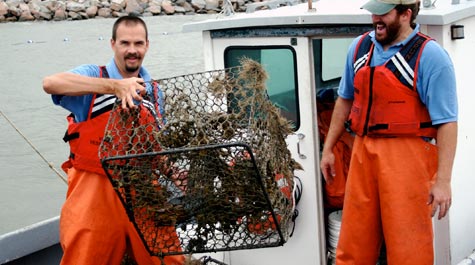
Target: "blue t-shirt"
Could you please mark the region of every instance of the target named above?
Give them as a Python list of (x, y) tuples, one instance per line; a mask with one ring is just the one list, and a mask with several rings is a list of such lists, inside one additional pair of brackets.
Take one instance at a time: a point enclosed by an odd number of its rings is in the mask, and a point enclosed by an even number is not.
[[(452, 61), (446, 51), (435, 41), (429, 41), (425, 46), (421, 55), (418, 69), (417, 88), (421, 101), (425, 104), (428, 109), (433, 125), (441, 124), (458, 120), (458, 106), (457, 102), (455, 72)], [(352, 43), (349, 48), (344, 71), (337, 94), (342, 98), (352, 100), (354, 97), (354, 89), (353, 82), (355, 74), (353, 67), (353, 61), (357, 43), (362, 36), (358, 36)], [(370, 65), (375, 66), (382, 65), (398, 52), (403, 46), (419, 32), (419, 24), (405, 40), (390, 47), (388, 50), (384, 51), (382, 45), (375, 40), (374, 31), (370, 33), (371, 39), (375, 45)]]
[[(61, 106), (72, 113), (73, 113), (76, 122), (81, 122), (86, 120), (88, 116), (89, 108), (92, 100), (93, 94), (86, 94), (88, 95), (76, 96), (52, 95), (52, 99), (55, 104)], [(100, 69), (98, 65), (87, 64), (76, 67), (69, 72), (85, 76), (94, 77), (100, 77)], [(110, 79), (123, 79), (113, 59), (106, 65), (106, 67)], [(147, 70), (142, 66), (139, 71), (139, 76), (146, 81), (150, 81), (151, 78)], [(153, 95), (153, 88), (150, 82), (146, 83), (146, 90), (148, 95)]]

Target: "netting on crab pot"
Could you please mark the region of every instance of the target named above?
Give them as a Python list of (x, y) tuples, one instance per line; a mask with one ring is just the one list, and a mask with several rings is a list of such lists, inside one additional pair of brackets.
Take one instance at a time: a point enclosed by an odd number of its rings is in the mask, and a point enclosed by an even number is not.
[(100, 156), (105, 170), (137, 230), (151, 254), (160, 256), (190, 253), (198, 253), (279, 246), (285, 243), (290, 233), (289, 228), (295, 204), (293, 196), (293, 170), (299, 165), (292, 160), (285, 141), (286, 136), (291, 133), (291, 126), (267, 97), (265, 86), (266, 75), (259, 63), (245, 59), (240, 67), (193, 74), (158, 80), (160, 90), (157, 100), (144, 101), (135, 109), (123, 110), (117, 103), (111, 114), (100, 150)]

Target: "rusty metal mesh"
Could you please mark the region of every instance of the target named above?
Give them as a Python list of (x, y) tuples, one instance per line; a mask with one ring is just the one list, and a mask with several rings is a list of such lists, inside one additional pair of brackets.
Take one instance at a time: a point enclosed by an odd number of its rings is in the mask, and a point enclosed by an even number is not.
[(111, 114), (100, 149), (100, 155), (105, 170), (150, 253), (161, 257), (169, 255), (281, 246), (288, 238), (294, 203), (293, 192), (293, 170), (299, 165), (292, 160), (284, 138), (291, 132), (291, 126), (280, 114), (279, 110), (269, 101), (265, 88), (266, 74), (258, 63), (244, 59), (240, 67), (206, 72), (158, 80), (160, 87), (159, 106), (145, 100), (137, 109), (122, 110), (117, 103)]

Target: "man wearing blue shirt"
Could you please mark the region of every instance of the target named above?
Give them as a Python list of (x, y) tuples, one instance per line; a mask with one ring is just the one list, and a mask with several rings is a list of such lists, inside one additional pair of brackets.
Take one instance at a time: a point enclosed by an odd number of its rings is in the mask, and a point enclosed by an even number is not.
[[(112, 108), (117, 99), (121, 100), (122, 109), (137, 108), (136, 103), (140, 102), (146, 94), (151, 95), (156, 87), (151, 85), (150, 76), (142, 64), (145, 55), (149, 47), (148, 33), (146, 25), (143, 20), (135, 16), (123, 16), (116, 20), (112, 29), (111, 47), (115, 56), (106, 66), (82, 65), (68, 72), (59, 73), (43, 78), (43, 89), (52, 96), (53, 102), (70, 111), (68, 131), (64, 139), (69, 142), (71, 153), (70, 159), (61, 166), (68, 173), (68, 186), (67, 197), (61, 212), (60, 223), (60, 242), (64, 252), (61, 264), (79, 264), (83, 265), (108, 264), (121, 264), (124, 254), (128, 253), (138, 264), (162, 264), (158, 258), (150, 256), (134, 226), (129, 220), (126, 212), (100, 164), (98, 150)], [(185, 257), (181, 256), (168, 256), (164, 258), (165, 264), (183, 264)], [(170, 234), (172, 241), (179, 242), (173, 226), (163, 230)]]
[(339, 242), (337, 247), (336, 264), (376, 264), (383, 239), (386, 245), (388, 263), (400, 265), (409, 264), (432, 265), (434, 261), (433, 246), (433, 235), (431, 218), (438, 210), (438, 219), (445, 217), (451, 205), (451, 177), (457, 139), (457, 101), (454, 69), (448, 54), (433, 40), (419, 32), (419, 27), (415, 22), (420, 3), (416, 0), (371, 0), (362, 7), (372, 13), (374, 30), (355, 39), (349, 50), (345, 69), (341, 82), (329, 132), (325, 142), (320, 166), (325, 180), (331, 184), (335, 173), (333, 147), (346, 127), (356, 134), (347, 182)]

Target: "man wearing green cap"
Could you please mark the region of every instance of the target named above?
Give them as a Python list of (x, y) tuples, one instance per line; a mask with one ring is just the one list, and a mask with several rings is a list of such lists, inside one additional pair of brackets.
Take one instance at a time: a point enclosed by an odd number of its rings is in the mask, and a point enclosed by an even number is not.
[(371, 0), (362, 7), (372, 13), (373, 30), (356, 38), (350, 46), (345, 69), (341, 82), (329, 132), (322, 152), (321, 169), (326, 181), (331, 183), (334, 175), (334, 157), (332, 149), (346, 127), (356, 134), (347, 181), (342, 222), (336, 257), (336, 265), (351, 264), (376, 264), (383, 239), (386, 245), (388, 264), (403, 265), (430, 265), (434, 263), (432, 217), (438, 212), (438, 219), (445, 217), (451, 205), (451, 176), (457, 138), (457, 125), (458, 111), (454, 67), (446, 51), (429, 37), (419, 32), (419, 25), (415, 23), (420, 3), (416, 0)]

